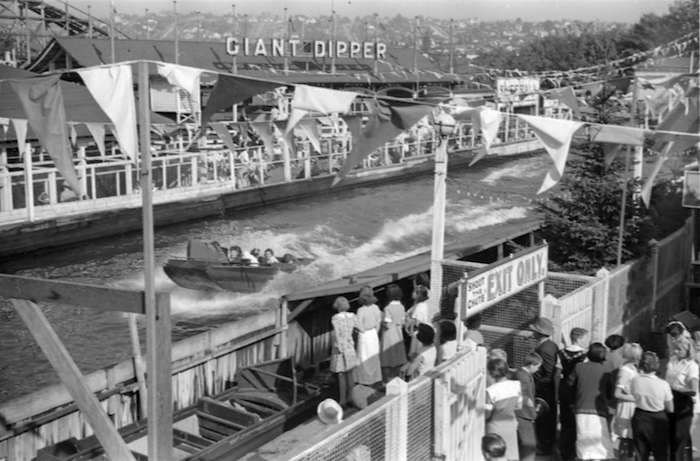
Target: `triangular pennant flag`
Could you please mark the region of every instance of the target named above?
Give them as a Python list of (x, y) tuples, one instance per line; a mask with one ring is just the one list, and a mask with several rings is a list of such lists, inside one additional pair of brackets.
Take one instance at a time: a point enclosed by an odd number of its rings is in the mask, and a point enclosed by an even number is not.
[(291, 132), (294, 128), (309, 112), (305, 110), (300, 109), (292, 108), (287, 121), (287, 125), (285, 130), (285, 134)]
[(274, 121), (274, 125), (278, 131), (278, 132), (282, 134), (282, 139), (285, 144), (289, 150), (290, 156), (297, 157), (297, 153), (296, 144), (294, 139), (294, 135), (293, 131), (287, 132), (285, 128), (286, 121)]
[(105, 68), (94, 68), (83, 70), (76, 70), (86, 85), (95, 100), (112, 122), (115, 136), (123, 152), (132, 160), (136, 160), (138, 151), (137, 124), (131, 65), (117, 65)]
[(569, 151), (571, 141), (574, 134), (585, 123), (573, 121), (555, 119), (543, 117), (522, 115), (516, 115), (526, 122), (532, 129), (537, 138), (542, 142), (548, 153), (554, 162), (554, 167), (549, 169), (541, 186), (537, 193), (539, 194), (551, 188), (560, 180), (564, 170)]
[(291, 131), (302, 118), (309, 112), (315, 112), (323, 114), (341, 113), (343, 114), (349, 112), (352, 102), (359, 94), (355, 92), (343, 91), (299, 84), (295, 86), (294, 95), (291, 102), (291, 111), (286, 130), (287, 132)]
[(26, 151), (27, 120), (23, 119), (12, 119), (12, 122), (16, 137), (17, 140), (20, 157), (23, 157)]
[(334, 185), (341, 181), (348, 172), (368, 155), (381, 146), (414, 125), (432, 111), (432, 106), (407, 102), (396, 102), (388, 103), (380, 100), (369, 105), (372, 113), (366, 126), (362, 129), (357, 128), (359, 123), (354, 117), (348, 117), (345, 122), (353, 135), (352, 148), (335, 180)]
[(489, 153), (491, 145), (497, 136), (500, 124), (503, 119), (503, 113), (483, 106), (476, 111), (472, 113), (472, 123), (474, 130), (480, 130), (484, 149), (480, 149), (472, 160), (469, 166), (473, 165)]
[(305, 85), (295, 85), (294, 95), (290, 106), (294, 109), (298, 109), (325, 114), (338, 113), (345, 113), (349, 112), (352, 102), (359, 95), (356, 92), (344, 91)]
[(278, 83), (230, 75), (219, 75), (218, 79), (211, 93), (201, 116), (201, 122), (203, 127), (207, 125), (213, 114), (223, 109), (230, 109), (236, 104), (242, 102), (251, 97), (268, 91), (272, 91), (279, 87), (284, 85)]
[(316, 128), (317, 124), (316, 120), (312, 119), (306, 119), (297, 125), (296, 129), (298, 129), (302, 136), (307, 138), (317, 152), (321, 152), (320, 137), (318, 132)]
[(86, 123), (85, 125), (93, 138), (102, 157), (106, 156), (105, 141), (105, 126), (100, 123)]
[(596, 132), (591, 139), (595, 142), (641, 146), (644, 142), (644, 129), (633, 127), (629, 127), (614, 125), (600, 125), (592, 127)]
[(159, 63), (157, 66), (159, 74), (167, 79), (169, 84), (185, 90), (190, 96), (192, 99), (200, 90), (200, 76), (202, 72), (201, 70), (196, 68), (167, 63)]
[(552, 90), (550, 93), (551, 96), (559, 101), (569, 107), (577, 118), (581, 117), (580, 116), (580, 112), (579, 103), (574, 91), (572, 87), (568, 86), (563, 88)]
[[(677, 104), (660, 124), (656, 128), (656, 132), (653, 136), (655, 142), (651, 149), (658, 152), (662, 151), (665, 145), (670, 142), (674, 142), (673, 147), (675, 151), (683, 151), (697, 143), (700, 124), (698, 101), (699, 91), (697, 87), (689, 89), (686, 94), (687, 98), (682, 102)], [(658, 131), (670, 131), (677, 132), (680, 134), (661, 133)]]
[(74, 123), (70, 123), (70, 138), (72, 146), (76, 146), (77, 142), (77, 133), (76, 128)]
[(60, 75), (15, 81), (10, 81), (10, 85), (20, 100), (29, 124), (43, 147), (49, 154), (58, 170), (66, 182), (74, 191), (79, 193), (80, 186), (72, 157), (72, 151), (68, 140), (67, 125), (63, 97), (60, 84)]
[(236, 147), (225, 123), (221, 122), (211, 122), (210, 125), (227, 148), (232, 152), (236, 152)]
[(270, 122), (260, 122), (256, 123), (251, 123), (250, 126), (260, 138), (262, 141), (268, 154), (272, 154), (274, 146), (273, 132), (272, 131), (274, 125)]

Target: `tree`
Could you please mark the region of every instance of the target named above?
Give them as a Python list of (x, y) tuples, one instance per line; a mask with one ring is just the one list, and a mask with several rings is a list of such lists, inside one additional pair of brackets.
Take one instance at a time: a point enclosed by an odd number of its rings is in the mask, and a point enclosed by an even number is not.
[[(550, 259), (558, 270), (592, 273), (603, 266), (616, 264), (618, 237), (624, 168), (619, 162), (606, 167), (602, 148), (598, 144), (586, 143), (573, 150), (564, 175), (557, 189), (538, 203), (539, 209), (543, 212), (545, 220), (541, 236), (548, 241)], [(655, 236), (655, 228), (651, 217), (639, 200), (633, 198), (637, 185), (630, 181), (626, 187), (627, 200), (624, 230), (623, 259), (627, 260), (638, 257), (646, 252), (649, 240)]]

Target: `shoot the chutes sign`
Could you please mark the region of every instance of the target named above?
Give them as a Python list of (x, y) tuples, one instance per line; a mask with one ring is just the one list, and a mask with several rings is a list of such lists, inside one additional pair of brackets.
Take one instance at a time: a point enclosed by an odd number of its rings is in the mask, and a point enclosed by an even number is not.
[(496, 262), (468, 275), (463, 284), (462, 319), (473, 315), (520, 291), (546, 279), (547, 275), (548, 255), (548, 247), (546, 244), (513, 255), (508, 258)]

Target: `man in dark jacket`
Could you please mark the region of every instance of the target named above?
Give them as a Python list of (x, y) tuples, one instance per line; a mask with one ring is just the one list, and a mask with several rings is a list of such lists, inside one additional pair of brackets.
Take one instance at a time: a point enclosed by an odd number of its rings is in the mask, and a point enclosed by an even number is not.
[(532, 352), (526, 356), (522, 367), (517, 370), (516, 375), (521, 385), (522, 401), (523, 399), (522, 408), (516, 411), (516, 416), (518, 424), (517, 430), (519, 455), (521, 461), (534, 461), (536, 457), (537, 441), (535, 433), (535, 422), (537, 418), (537, 407), (535, 403), (535, 385), (533, 376), (539, 369), (542, 363), (542, 358), (536, 353)]
[(544, 455), (551, 455), (555, 444), (557, 423), (557, 393), (559, 381), (559, 369), (557, 368), (558, 348), (557, 344), (550, 339), (554, 332), (552, 321), (539, 316), (534, 323), (529, 327), (538, 343), (534, 351), (542, 357), (542, 365), (534, 376), (536, 396), (544, 400), (549, 408), (549, 411), (544, 412), (537, 418), (536, 429), (538, 453)]

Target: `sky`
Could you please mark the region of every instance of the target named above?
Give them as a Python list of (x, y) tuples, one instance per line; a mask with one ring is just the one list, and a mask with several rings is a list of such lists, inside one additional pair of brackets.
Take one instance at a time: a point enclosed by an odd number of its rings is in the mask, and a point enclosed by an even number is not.
[[(664, 14), (673, 0), (178, 0), (177, 9), (184, 14), (198, 10), (204, 12), (230, 14), (234, 2), (238, 14), (256, 14), (267, 12), (281, 14), (286, 6), (291, 14), (303, 14), (313, 16), (328, 14), (333, 6), (338, 14), (350, 17), (377, 13), (381, 16), (393, 16), (399, 13), (405, 16), (427, 15), (432, 17), (461, 19), (475, 17), (483, 20), (514, 19), (518, 17), (528, 21), (565, 19), (598, 20), (609, 22), (636, 22), (643, 13)], [(172, 0), (113, 0), (116, 10), (129, 13), (143, 13), (146, 7), (152, 11), (171, 10), (173, 6)], [(83, 8), (90, 4), (95, 15), (107, 15), (109, 0), (71, 0), (70, 4)]]

